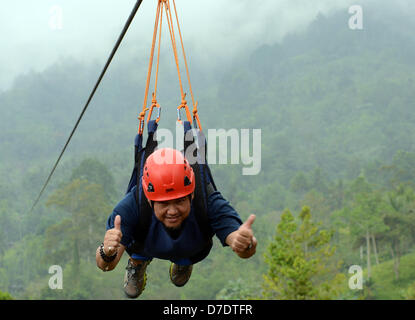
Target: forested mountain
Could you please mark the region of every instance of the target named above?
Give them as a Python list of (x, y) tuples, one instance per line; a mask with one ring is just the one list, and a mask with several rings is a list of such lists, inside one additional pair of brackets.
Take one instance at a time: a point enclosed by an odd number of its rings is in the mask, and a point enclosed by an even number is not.
[[(365, 11), (363, 30), (349, 30), (347, 11), (325, 16), (321, 15), (304, 31), (288, 35), (282, 42), (259, 47), (246, 59), (222, 68), (222, 73), (213, 78), (207, 65), (189, 66), (204, 128), (262, 129), (262, 163), (260, 175), (243, 177), (240, 165), (212, 165), (213, 173), (223, 194), (238, 210), (243, 218), (254, 212), (258, 216), (254, 229), (261, 244), (254, 259), (241, 262), (232, 252), (220, 248), (217, 242), (211, 256), (199, 265), (189, 285), (179, 291), (168, 283), (167, 266), (164, 262), (153, 264), (144, 299), (193, 298), (198, 299), (229, 298), (229, 292), (236, 292), (236, 298), (259, 297), (262, 278), (268, 266), (263, 256), (273, 238), (282, 212), (288, 208), (296, 215), (304, 205), (311, 207), (311, 216), (322, 223), (321, 228), (337, 230), (329, 241), (338, 248), (333, 258), (340, 264), (336, 272), (347, 274), (347, 266), (360, 263), (371, 270), (363, 256), (371, 256), (368, 240), (378, 243), (376, 261), (394, 260), (394, 275), (399, 278), (399, 256), (411, 252), (414, 244), (413, 231), (400, 229), (401, 224), (412, 225), (413, 187), (415, 164), (415, 40), (412, 35), (415, 25), (413, 17), (392, 5), (370, 5)], [(0, 241), (7, 246), (0, 246), (0, 290), (9, 292), (17, 298), (109, 299), (114, 297), (121, 298), (123, 268), (104, 276), (95, 266), (95, 251), (105, 232), (105, 220), (126, 189), (133, 164), (133, 143), (138, 124), (137, 116), (142, 106), (147, 62), (137, 56), (124, 59), (121, 52), (98, 91), (40, 204), (33, 212), (29, 210), (70, 132), (102, 67), (98, 64), (88, 65), (72, 59), (62, 60), (41, 73), (29, 72), (17, 78), (12, 88), (0, 94), (1, 159), (0, 166)], [(161, 74), (159, 96), (163, 109), (161, 127), (173, 128), (180, 98), (173, 68)], [(70, 290), (52, 292), (48, 288), (48, 267), (54, 264), (62, 265)], [(355, 227), (349, 217), (360, 215), (370, 222), (361, 230)], [(74, 206), (81, 190), (85, 201), (84, 206)], [(414, 275), (405, 285), (415, 281)], [(345, 294), (342, 298), (356, 298)], [(244, 290), (238, 287), (241, 280)]]

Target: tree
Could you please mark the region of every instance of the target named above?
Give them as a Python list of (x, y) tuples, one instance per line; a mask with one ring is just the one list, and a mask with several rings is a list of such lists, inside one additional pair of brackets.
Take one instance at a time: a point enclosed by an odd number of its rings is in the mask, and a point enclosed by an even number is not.
[(415, 283), (412, 283), (405, 291), (404, 289), (402, 296), (403, 294), (404, 299), (409, 300), (415, 300)]
[(249, 285), (247, 281), (245, 281), (240, 278), (238, 278), (238, 279), (234, 281), (232, 280), (228, 281), (228, 282), (224, 288), (216, 295), (216, 299), (219, 300), (246, 300), (253, 297), (253, 295), (254, 289)]
[(310, 188), (310, 184), (307, 178), (303, 172), (299, 172), (291, 179), (290, 184), (290, 188), (292, 192), (303, 194), (307, 192)]
[(408, 242), (414, 239), (415, 235), (413, 231), (415, 227), (415, 194), (412, 188), (401, 185), (388, 193), (388, 197), (389, 209), (384, 219), (385, 224), (389, 227), (389, 231), (384, 235), (385, 241), (389, 242), (392, 257), (394, 261), (394, 265), (395, 279), (398, 280), (399, 276), (400, 258), (404, 252), (404, 244), (408, 249), (409, 245)]
[(328, 203), (332, 210), (336, 210), (340, 209), (344, 206), (345, 196), (345, 188), (343, 180), (340, 179), (333, 185), (330, 188), (328, 196)]
[(105, 219), (111, 210), (106, 195), (101, 185), (92, 184), (85, 180), (76, 179), (61, 189), (56, 190), (48, 200), (47, 205), (56, 207), (65, 211), (71, 215), (60, 222), (60, 223), (53, 225), (46, 230), (46, 247), (51, 258), (58, 259), (62, 263), (71, 260), (74, 266), (74, 274), (77, 274), (77, 266), (79, 266), (81, 257), (89, 261), (95, 257), (94, 253), (97, 246), (97, 239), (101, 239), (105, 223)]
[(394, 157), (392, 164), (390, 168), (392, 172), (392, 178), (390, 182), (392, 184), (399, 184), (404, 183), (414, 185), (415, 175), (415, 153), (413, 153), (402, 151), (398, 151)]
[(373, 189), (362, 175), (353, 182), (347, 192), (348, 202), (344, 208), (333, 213), (334, 218), (338, 220), (340, 225), (349, 228), (357, 243), (361, 244), (363, 239), (366, 243), (367, 253), (367, 263), (368, 277), (370, 280), (371, 274), (371, 248), (373, 247), (377, 261), (378, 261), (377, 254), (376, 235), (385, 232), (388, 228), (385, 224), (383, 219), (388, 209), (388, 205), (385, 201), (381, 192)]
[(0, 247), (0, 255), (2, 255), (6, 249), (12, 245), (15, 242), (22, 238), (21, 225), (18, 215), (15, 211), (9, 207), (8, 203), (4, 200), (0, 200), (0, 222), (1, 226), (0, 233), (0, 243), (5, 244)]
[(6, 293), (0, 291), (0, 300), (14, 300), (12, 296), (10, 294)]
[[(317, 212), (314, 216), (317, 220), (322, 222), (324, 225), (328, 225), (329, 220), (331, 211), (327, 198), (323, 194), (313, 189), (304, 195), (304, 199), (300, 202), (302, 207), (303, 206), (307, 205), (313, 212)], [(318, 212), (318, 216), (317, 215)]]
[(317, 167), (311, 172), (310, 177), (310, 183), (313, 188), (320, 192), (326, 195), (328, 191), (327, 180), (325, 176), (325, 175), (320, 167)]
[(319, 229), (320, 225), (312, 221), (311, 214), (308, 207), (303, 207), (298, 223), (289, 210), (285, 210), (277, 227), (275, 237), (269, 245), (265, 254), (265, 260), (269, 267), (268, 274), (264, 276), (263, 297), (269, 299), (295, 300), (326, 299), (335, 299), (339, 297), (342, 291), (342, 285), (345, 285), (345, 275), (338, 273), (338, 265), (332, 259), (336, 249), (330, 243), (333, 233), (327, 230)]
[(86, 180), (90, 183), (94, 183), (102, 186), (107, 196), (111, 199), (116, 194), (114, 186), (115, 183), (112, 175), (105, 165), (96, 159), (91, 158), (87, 158), (81, 162), (79, 166), (72, 172), (71, 180), (79, 179), (82, 180)]

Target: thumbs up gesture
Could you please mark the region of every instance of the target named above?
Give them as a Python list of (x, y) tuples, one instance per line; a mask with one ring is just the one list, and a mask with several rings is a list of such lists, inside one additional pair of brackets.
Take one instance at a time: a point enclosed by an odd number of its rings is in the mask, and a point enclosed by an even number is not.
[(255, 220), (256, 216), (252, 214), (246, 221), (246, 222), (241, 225), (238, 230), (234, 232), (229, 235), (229, 244), (232, 249), (239, 257), (244, 258), (248, 258), (252, 256), (256, 251), (257, 241), (253, 233), (252, 226)]
[(121, 223), (121, 216), (117, 215), (115, 218), (114, 223), (114, 228), (112, 229), (107, 230), (107, 231), (104, 238), (104, 253), (108, 256), (113, 256), (117, 251), (120, 246), (121, 238), (122, 240)]

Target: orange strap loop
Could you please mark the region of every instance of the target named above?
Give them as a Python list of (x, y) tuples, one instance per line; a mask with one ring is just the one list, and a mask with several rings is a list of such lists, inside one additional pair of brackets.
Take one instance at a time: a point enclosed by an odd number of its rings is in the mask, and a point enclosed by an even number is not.
[(200, 121), (197, 108), (198, 103), (196, 100), (196, 102), (193, 109), (193, 118), (196, 122), (197, 120), (197, 125), (200, 131), (202, 131), (202, 127)]
[(156, 119), (156, 123), (158, 123), (160, 119), (161, 109), (160, 105), (157, 102), (157, 100), (154, 92), (153, 95), (152, 104), (149, 110), (149, 114), (147, 120), (147, 124), (151, 119), (152, 113), (154, 108), (158, 108), (158, 114)]
[(188, 107), (187, 102), (185, 99), (186, 95), (185, 93), (184, 96), (181, 102), (180, 106), (178, 106), (177, 111), (178, 117), (177, 121), (182, 124), (180, 113), (180, 112), (181, 109), (185, 109), (186, 113), (186, 116), (189, 122), (192, 123), (189, 119), (191, 120), (192, 119), (191, 114)]

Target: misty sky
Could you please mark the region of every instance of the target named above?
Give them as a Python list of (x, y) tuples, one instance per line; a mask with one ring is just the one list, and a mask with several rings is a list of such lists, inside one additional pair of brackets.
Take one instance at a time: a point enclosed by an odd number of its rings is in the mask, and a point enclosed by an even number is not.
[[(0, 15), (0, 29), (2, 37), (2, 50), (0, 50), (0, 90), (4, 90), (11, 86), (13, 80), (17, 75), (31, 70), (40, 71), (60, 59), (71, 57), (84, 61), (96, 61), (103, 64), (110, 52), (124, 24), (136, 1), (132, 0), (2, 0)], [(350, 5), (360, 1), (342, 0), (213, 0), (206, 1), (196, 0), (176, 0), (180, 20), (186, 48), (188, 55), (196, 55), (201, 62), (207, 59), (226, 62), (242, 52), (248, 53), (263, 43), (271, 44), (281, 40), (286, 33), (304, 29), (316, 16), (320, 12), (327, 14), (334, 10), (347, 10)], [(116, 58), (125, 58), (130, 52), (141, 52), (143, 59), (148, 59), (157, 0), (144, 0)], [(52, 10), (56, 6), (62, 10), (62, 29), (54, 30), (51, 25), (54, 14)], [(164, 43), (168, 43), (165, 36)]]

